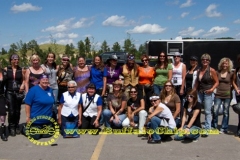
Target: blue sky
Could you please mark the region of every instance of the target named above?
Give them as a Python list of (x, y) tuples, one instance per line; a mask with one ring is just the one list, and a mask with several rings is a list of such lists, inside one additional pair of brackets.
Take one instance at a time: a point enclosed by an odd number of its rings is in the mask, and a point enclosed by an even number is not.
[(9, 0), (0, 0), (0, 47), (8, 49), (11, 43), (15, 43), (20, 41), (27, 42), (34, 39), (40, 44), (49, 43), (51, 34), (57, 43), (66, 45), (72, 43), (76, 46), (77, 42), (89, 37), (92, 43), (96, 48), (101, 45), (105, 39), (111, 48), (113, 43), (118, 42), (122, 45), (125, 40), (129, 35), (137, 47), (147, 41), (154, 39), (174, 39), (179, 36), (186, 37), (197, 37), (211, 39), (221, 37), (231, 37), (240, 39), (240, 0), (146, 0), (22, 0), (13, 1)]

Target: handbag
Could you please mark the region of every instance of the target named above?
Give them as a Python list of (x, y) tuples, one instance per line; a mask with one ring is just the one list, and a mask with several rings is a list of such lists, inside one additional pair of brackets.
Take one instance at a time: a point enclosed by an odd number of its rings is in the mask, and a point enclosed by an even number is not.
[(15, 93), (17, 100), (23, 100), (25, 98), (25, 94), (23, 93)]

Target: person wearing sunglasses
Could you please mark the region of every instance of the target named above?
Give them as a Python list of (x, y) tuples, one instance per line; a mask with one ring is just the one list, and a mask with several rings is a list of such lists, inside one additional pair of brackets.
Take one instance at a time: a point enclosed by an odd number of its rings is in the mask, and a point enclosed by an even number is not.
[(214, 98), (213, 112), (212, 127), (216, 129), (218, 128), (218, 114), (220, 106), (222, 105), (223, 109), (223, 114), (222, 123), (220, 131), (220, 133), (228, 133), (229, 113), (229, 109), (232, 98), (232, 85), (233, 73), (232, 71), (233, 65), (232, 61), (228, 58), (225, 57), (221, 59), (218, 65), (218, 67), (217, 76), (219, 81), (219, 85), (217, 86), (216, 91)]
[[(7, 104), (8, 108), (8, 122), (9, 126), (8, 127), (10, 136), (16, 136), (16, 134), (20, 134), (21, 133), (19, 125), (21, 109), (21, 105), (24, 97), (20, 98), (17, 98), (17, 94), (23, 94), (25, 87), (25, 74), (26, 70), (20, 67), (19, 64), (20, 57), (16, 54), (12, 54), (9, 58), (10, 65), (9, 66), (4, 68), (4, 71), (2, 72), (3, 76), (2, 80), (5, 80), (5, 91), (6, 99), (7, 99), (9, 103)], [(1, 118), (2, 124), (5, 120), (6, 116), (4, 109), (2, 112)], [(4, 102), (0, 104), (5, 108)]]
[[(238, 106), (240, 102), (240, 65), (239, 67), (240, 63), (240, 53), (237, 57), (237, 62), (238, 66), (235, 70), (233, 76), (233, 86), (235, 91), (235, 95), (237, 104), (236, 106)], [(238, 114), (238, 128), (237, 126), (236, 136), (240, 137), (240, 114)]]
[(81, 136), (75, 133), (71, 134), (69, 134), (65, 133), (64, 130), (67, 129), (78, 129), (79, 126), (81, 126), (82, 112), (82, 108), (80, 104), (80, 101), (81, 93), (80, 93), (76, 91), (77, 87), (77, 83), (74, 81), (72, 80), (67, 83), (67, 85), (68, 91), (63, 93), (61, 98), (59, 102), (60, 104), (58, 110), (58, 122), (61, 127), (61, 134), (62, 134), (64, 138), (72, 137), (77, 138)]
[(156, 65), (155, 68), (155, 75), (154, 79), (153, 84), (154, 93), (158, 95), (160, 95), (160, 93), (164, 86), (164, 84), (167, 80), (171, 80), (172, 78), (172, 65), (168, 62), (168, 58), (166, 53), (163, 50), (158, 56), (158, 60)]
[(103, 114), (102, 113), (105, 126), (106, 127), (111, 127), (121, 128), (123, 120), (126, 118), (125, 110), (127, 101), (127, 97), (126, 96), (122, 91), (122, 82), (119, 80), (116, 81), (112, 83), (113, 87), (113, 93), (109, 93), (107, 99), (108, 105), (108, 109), (104, 109)]
[(122, 72), (124, 79), (124, 86), (125, 94), (127, 97), (128, 100), (129, 98), (129, 94), (130, 88), (131, 86), (135, 86), (138, 85), (138, 69), (139, 65), (135, 63), (135, 56), (131, 54), (129, 54), (127, 58), (127, 63), (123, 65), (123, 72)]
[(180, 117), (182, 117), (183, 113), (183, 104), (184, 96), (185, 90), (184, 92), (185, 86), (186, 69), (186, 65), (185, 64), (181, 62), (181, 54), (179, 52), (175, 52), (174, 55), (174, 63), (172, 63), (173, 69), (173, 71), (172, 82), (177, 93), (181, 101), (180, 113)]
[(161, 102), (167, 106), (170, 110), (171, 111), (177, 126), (179, 129), (181, 122), (180, 117), (179, 113), (180, 114), (181, 101), (179, 97), (176, 93), (173, 83), (169, 80), (164, 83), (164, 88), (161, 92), (160, 96)]
[(59, 101), (63, 93), (67, 91), (68, 89), (67, 90), (67, 85), (68, 81), (69, 81), (73, 80), (74, 76), (73, 78), (73, 71), (72, 64), (70, 64), (70, 60), (68, 56), (69, 55), (63, 55), (61, 60), (62, 62), (61, 64), (57, 66), (57, 70), (58, 70), (57, 74), (58, 78), (57, 82), (59, 90), (58, 95), (58, 99)]
[(138, 92), (137, 87), (134, 86), (130, 88), (130, 98), (127, 103), (127, 118), (123, 121), (122, 126), (125, 127), (130, 127), (128, 126), (134, 127), (138, 126), (139, 131), (138, 133), (138, 137), (141, 137), (145, 135), (143, 131), (144, 126), (146, 119), (147, 113), (145, 110), (145, 102), (142, 96), (137, 94), (139, 93)]
[(181, 127), (179, 128), (178, 133), (179, 134), (175, 135), (174, 140), (181, 141), (179, 140), (189, 139), (193, 141), (194, 142), (196, 142), (200, 136), (201, 124), (201, 119), (200, 121), (201, 115), (201, 105), (198, 101), (197, 92), (196, 90), (190, 90), (187, 94), (186, 98), (187, 100), (184, 105), (184, 112), (181, 123)]
[(199, 71), (198, 61), (198, 57), (196, 56), (191, 56), (190, 59), (190, 66), (187, 71), (185, 78), (185, 87), (186, 93), (192, 89), (194, 88), (195, 83), (197, 75), (198, 69)]
[(143, 64), (143, 66), (138, 68), (139, 78), (138, 92), (141, 92), (144, 97), (145, 103), (145, 109), (147, 112), (150, 106), (150, 104), (149, 97), (151, 96), (153, 89), (152, 90), (153, 80), (155, 75), (155, 71), (154, 68), (149, 66), (149, 59), (147, 55), (145, 54), (141, 56), (141, 60)]
[[(148, 126), (148, 128), (153, 130), (154, 131), (152, 135), (149, 135), (149, 138), (147, 143), (152, 144), (162, 143), (160, 142), (163, 140), (167, 140), (168, 137), (172, 135), (168, 134), (161, 133), (162, 129), (165, 129), (162, 127), (166, 127), (169, 130), (173, 132), (173, 131), (176, 127), (176, 124), (172, 114), (170, 110), (165, 104), (161, 103), (160, 97), (154, 93), (150, 98), (150, 99), (152, 106), (149, 110), (149, 114), (147, 117), (145, 124), (145, 126)], [(166, 124), (163, 126), (161, 122), (162, 121), (164, 121), (168, 124)]]
[[(198, 101), (203, 104), (204, 108), (205, 116), (205, 126), (204, 126), (206, 130), (210, 130), (211, 129), (212, 115), (211, 110), (213, 102), (213, 92), (215, 89), (219, 84), (219, 82), (216, 71), (211, 66), (210, 68), (210, 64), (211, 58), (209, 54), (206, 53), (202, 55), (201, 58), (202, 65), (198, 72), (194, 87), (194, 89), (198, 91)], [(204, 134), (202, 134), (202, 137), (207, 137), (208, 135), (208, 133)]]

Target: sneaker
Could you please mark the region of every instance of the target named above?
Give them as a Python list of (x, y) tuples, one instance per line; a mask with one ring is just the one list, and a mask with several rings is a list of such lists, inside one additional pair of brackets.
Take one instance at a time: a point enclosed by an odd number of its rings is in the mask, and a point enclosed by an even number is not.
[(219, 132), (219, 134), (228, 134), (228, 131), (221, 129)]
[(208, 133), (204, 134), (203, 134), (200, 136), (205, 138), (208, 137)]
[(196, 140), (192, 140), (192, 142), (198, 142), (198, 139), (194, 139)]

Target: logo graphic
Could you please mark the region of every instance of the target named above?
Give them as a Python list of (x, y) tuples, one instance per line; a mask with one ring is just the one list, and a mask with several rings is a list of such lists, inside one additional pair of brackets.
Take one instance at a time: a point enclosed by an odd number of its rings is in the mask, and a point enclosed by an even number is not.
[[(30, 122), (26, 124), (26, 129), (25, 127), (26, 133), (26, 135), (30, 141), (31, 142), (36, 145), (45, 146), (49, 145), (53, 145), (59, 137), (60, 135), (60, 131), (59, 126), (55, 120), (51, 117), (42, 115), (40, 116), (34, 117)], [(42, 125), (34, 124), (37, 120), (45, 121), (45, 124)], [(48, 138), (46, 139), (40, 139), (38, 138)], [(40, 140), (34, 140), (37, 139), (38, 139)]]

